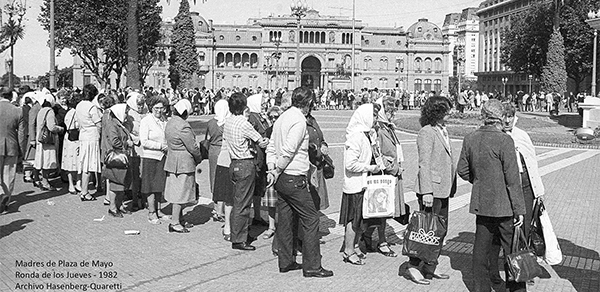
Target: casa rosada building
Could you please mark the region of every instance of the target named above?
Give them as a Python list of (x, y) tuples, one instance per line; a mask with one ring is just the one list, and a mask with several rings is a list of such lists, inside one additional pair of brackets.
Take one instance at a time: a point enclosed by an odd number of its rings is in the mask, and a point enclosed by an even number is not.
[[(209, 88), (234, 87), (263, 88), (296, 87), (296, 68), (300, 65), (301, 84), (313, 88), (329, 89), (351, 87), (352, 44), (355, 40), (355, 88), (400, 88), (412, 91), (424, 91), (448, 92), (449, 43), (438, 26), (425, 19), (420, 19), (406, 30), (401, 27), (369, 27), (360, 20), (355, 20), (355, 38), (352, 34), (352, 19), (348, 17), (320, 15), (318, 11), (311, 8), (301, 20), (298, 35), (297, 18), (291, 15), (272, 16), (249, 19), (245, 25), (214, 24), (212, 20), (208, 21), (195, 11), (191, 13), (195, 31), (197, 53), (200, 66), (199, 73), (200, 85)], [(166, 19), (161, 28), (162, 38), (157, 62), (150, 70), (146, 79), (146, 85), (161, 88), (171, 87), (168, 78), (168, 59), (171, 47), (171, 38), (174, 21)], [(85, 78), (85, 70), (81, 69), (83, 77), (75, 78), (81, 81)]]

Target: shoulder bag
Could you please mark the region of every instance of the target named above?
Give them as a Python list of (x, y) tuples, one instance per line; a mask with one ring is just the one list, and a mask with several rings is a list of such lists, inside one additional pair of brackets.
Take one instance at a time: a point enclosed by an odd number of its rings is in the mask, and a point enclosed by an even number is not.
[(208, 128), (207, 131), (205, 135), (205, 139), (201, 141), (198, 144), (201, 154), (203, 160), (209, 158), (209, 154), (210, 142), (207, 138), (208, 136)]
[(38, 138), (38, 142), (42, 143), (43, 144), (54, 144), (54, 137), (53, 133), (49, 130), (46, 124), (46, 120), (49, 112), (51, 108), (46, 114), (43, 121), (43, 125), (39, 134)]
[[(108, 168), (123, 169), (127, 169), (129, 165), (129, 159), (125, 151), (121, 150), (110, 149), (106, 154), (104, 160), (104, 165)], [(128, 131), (118, 122), (118, 126), (122, 128), (125, 132), (128, 136)], [(122, 141), (123, 145), (125, 145), (126, 141)]]
[(328, 155), (323, 155), (323, 160), (322, 164), (323, 168), (323, 175), (325, 179), (330, 179), (334, 177), (335, 173), (335, 167), (332, 158)]
[(71, 127), (73, 124), (74, 119), (76, 118), (75, 114), (74, 114), (69, 125), (67, 132), (67, 137), (69, 141), (78, 141), (79, 139), (80, 130), (78, 128), (72, 129), (71, 128)]
[(541, 268), (537, 262), (537, 259), (534, 253), (530, 248), (523, 232), (520, 227), (515, 227), (513, 236), (511, 252), (510, 254), (506, 256), (506, 260), (508, 267), (508, 279), (517, 282), (525, 282), (534, 278), (542, 275), (542, 271)]
[(543, 256), (545, 252), (546, 248), (545, 246), (543, 230), (540, 221), (541, 201), (538, 199), (536, 199), (533, 209), (532, 219), (530, 224), (530, 228), (528, 236), (528, 243), (532, 248), (534, 252), (537, 256)]

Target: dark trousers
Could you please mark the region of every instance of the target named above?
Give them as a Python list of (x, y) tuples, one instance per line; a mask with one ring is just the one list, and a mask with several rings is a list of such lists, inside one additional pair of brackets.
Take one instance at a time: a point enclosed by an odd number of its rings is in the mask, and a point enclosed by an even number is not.
[[(482, 291), (487, 292), (491, 291), (490, 271), (489, 256), (494, 240), (499, 240), (505, 253), (509, 253), (505, 251), (511, 251), (512, 239), (514, 228), (512, 217), (490, 217), (477, 215), (476, 220), (476, 229), (474, 246), (473, 251), (473, 269), (476, 292)], [(506, 281), (506, 288), (510, 291), (526, 291), (526, 283), (519, 283), (512, 281)], [(508, 269), (505, 263), (505, 279), (508, 279)], [(499, 255), (496, 250), (496, 257)]]
[[(444, 217), (448, 220), (449, 204), (449, 198), (434, 198), (433, 205), (431, 208), (425, 208), (423, 201), (423, 195), (417, 194), (417, 197), (420, 211), (429, 211), (433, 213)], [(435, 262), (425, 263), (421, 259), (413, 257), (409, 257), (409, 263), (413, 266), (419, 267), (421, 271), (425, 278), (431, 279), (431, 275), (434, 274), (438, 264), (437, 259)]]
[(240, 243), (248, 241), (248, 230), (250, 218), (250, 209), (254, 192), (256, 171), (253, 159), (246, 159), (244, 160), (232, 160), (229, 170), (233, 184), (233, 189), (234, 193), (233, 200), (233, 207), (231, 215), (231, 243)]
[(278, 243), (278, 263), (280, 268), (286, 267), (295, 261), (293, 254), (294, 235), (293, 217), (298, 216), (303, 235), (302, 242), (303, 266), (303, 270), (318, 270), (321, 266), (321, 257), (318, 233), (319, 225), (319, 214), (310, 193), (306, 176), (294, 176), (282, 173), (275, 185), (279, 198), (277, 203), (278, 219), (275, 236), (275, 239)]

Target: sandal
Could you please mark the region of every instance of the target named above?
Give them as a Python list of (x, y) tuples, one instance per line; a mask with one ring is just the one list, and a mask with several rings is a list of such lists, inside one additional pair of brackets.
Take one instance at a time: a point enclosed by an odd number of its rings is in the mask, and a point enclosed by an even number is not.
[(355, 252), (360, 259), (366, 259), (367, 257), (368, 256), (364, 253), (362, 251), (359, 246), (360, 245), (355, 245)]
[[(379, 244), (377, 248), (379, 253), (380, 253), (387, 257), (397, 257), (397, 255), (394, 251), (390, 249), (388, 243), (386, 242), (382, 242), (384, 243)], [(384, 250), (387, 249), (387, 251)]]
[(162, 223), (156, 214), (156, 212), (149, 212), (148, 215), (148, 222), (154, 225), (157, 225)]
[(157, 212), (157, 214), (158, 218), (162, 220), (167, 221), (171, 220), (173, 218), (169, 215), (167, 215), (161, 212)]
[(94, 201), (98, 200), (96, 198), (92, 196), (88, 193), (89, 194), (80, 194), (80, 200), (83, 201)]
[(275, 232), (275, 229), (273, 229), (269, 228), (263, 235), (263, 239), (269, 239), (274, 236)]
[[(353, 253), (349, 255), (344, 252), (343, 262), (348, 263), (355, 265), (363, 265), (365, 264), (362, 259), (358, 256), (356, 252)], [(352, 256), (356, 256), (357, 260), (353, 260), (352, 257)]]

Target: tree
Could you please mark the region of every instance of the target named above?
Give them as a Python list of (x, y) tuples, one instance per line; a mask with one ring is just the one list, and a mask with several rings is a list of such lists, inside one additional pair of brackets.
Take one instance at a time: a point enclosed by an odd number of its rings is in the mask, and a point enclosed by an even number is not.
[[(1, 76), (0, 78), (0, 86), (5, 87), (7, 87), (9, 83), (9, 74), (8, 72)], [(20, 86), (21, 80), (20, 78), (13, 74), (12, 73), (13, 87), (15, 87), (16, 88)]]
[(176, 69), (176, 54), (175, 50), (171, 50), (168, 61), (169, 63), (169, 74), (168, 76), (172, 89), (176, 90), (179, 86), (180, 82), (180, 77), (178, 72)]
[(162, 23), (162, 19), (160, 15), (162, 12), (162, 7), (158, 5), (159, 0), (148, 0), (139, 2), (138, 11), (138, 21), (140, 25), (138, 25), (140, 39), (144, 40), (138, 44), (138, 58), (139, 80), (143, 86), (145, 78), (146, 78), (151, 67), (158, 60), (158, 52), (157, 45), (161, 38), (160, 29)]
[(186, 87), (193, 87), (197, 86), (197, 73), (199, 66), (195, 45), (194, 26), (190, 14), (190, 8), (188, 0), (182, 0), (180, 3), (179, 12), (175, 18), (175, 22), (171, 42), (173, 46), (175, 61), (169, 68), (170, 72), (176, 71), (180, 81), (179, 86)]
[(127, 50), (128, 72), (127, 85), (135, 89), (141, 89), (140, 82), (140, 75), (138, 63), (139, 58), (138, 47), (138, 0), (128, 0), (127, 25), (127, 41), (128, 45)]
[(546, 56), (546, 63), (542, 68), (542, 72), (540, 81), (541, 85), (541, 90), (545, 92), (552, 92), (562, 94), (566, 92), (567, 77), (564, 52), (565, 50), (563, 37), (558, 29), (556, 29), (551, 36), (548, 46), (548, 50)]
[[(129, 9), (127, 2), (116, 0), (54, 0), (56, 9), (55, 14), (55, 39), (57, 49), (61, 50), (67, 48), (71, 49), (71, 53), (80, 57), (86, 69), (90, 70), (101, 84), (106, 84), (112, 71), (117, 74), (117, 84), (120, 85), (120, 78), (128, 63), (128, 30), (127, 23), (123, 21), (127, 16)], [(143, 23), (137, 23), (141, 27), (145, 27), (140, 32), (138, 47), (149, 50), (157, 45), (157, 39), (151, 35), (159, 32), (160, 23), (156, 24), (155, 18), (160, 16), (161, 10), (158, 6), (157, 1), (150, 1), (139, 0), (137, 15), (143, 20), (153, 19), (151, 26)], [(44, 0), (39, 20), (45, 29), (49, 30), (49, 0)], [(132, 74), (128, 70), (128, 75)]]
[(3, 9), (0, 6), (0, 14), (5, 13), (8, 17), (7, 21), (3, 24), (1, 24), (0, 31), (0, 54), (9, 48), (12, 48), (19, 39), (23, 39), (24, 35), (24, 26), (22, 23), (23, 18), (26, 13), (26, 8), (24, 4), (19, 1), (14, 0), (9, 3), (5, 5)]
[[(503, 32), (501, 61), (514, 71), (541, 76), (546, 62), (549, 48), (548, 44), (554, 31), (553, 27), (556, 20), (555, 8), (556, 2), (552, 6), (541, 1), (534, 4), (527, 10), (511, 18), (511, 26)], [(580, 85), (590, 74), (592, 63), (593, 30), (585, 22), (589, 10), (596, 10), (600, 5), (600, 0), (570, 0), (561, 7), (558, 27), (564, 41), (564, 61), (566, 65), (566, 75), (574, 81), (576, 93), (580, 91)]]

